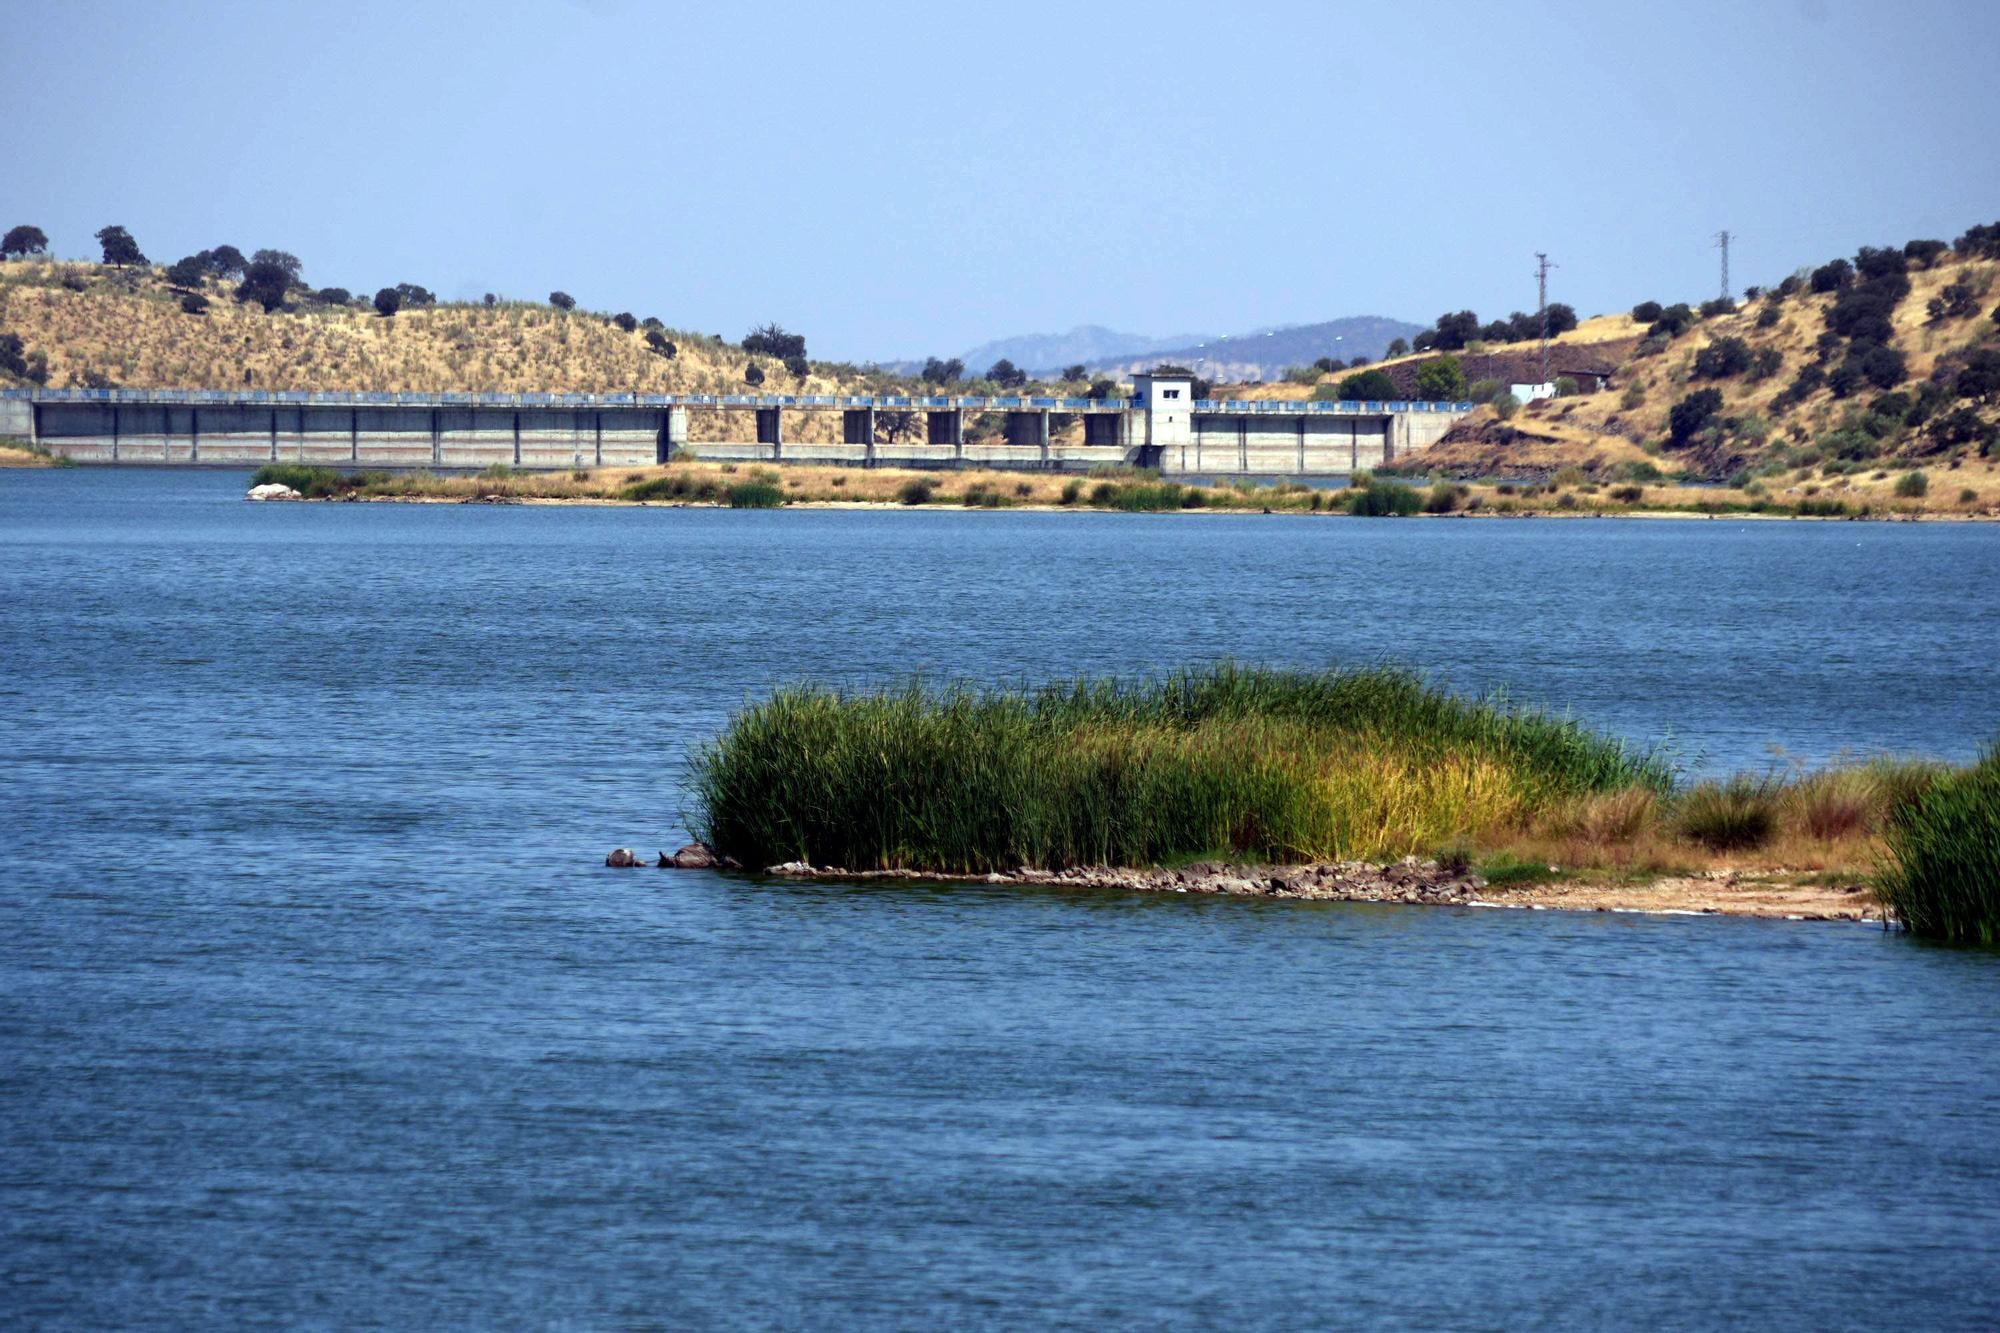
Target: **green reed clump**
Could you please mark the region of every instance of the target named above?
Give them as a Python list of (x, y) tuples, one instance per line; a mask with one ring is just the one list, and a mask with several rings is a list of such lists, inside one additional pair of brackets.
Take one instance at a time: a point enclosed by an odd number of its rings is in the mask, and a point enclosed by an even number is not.
[(710, 845), (751, 865), (797, 860), (855, 868), (892, 867), (976, 873), (1027, 865), (1146, 864), (1225, 851), (1251, 860), (1289, 861), (1426, 850), (1457, 834), (1470, 835), (1580, 793), (1637, 785), (1668, 789), (1673, 777), (1665, 761), (1545, 714), (1448, 694), (1408, 672), (1380, 668), (1310, 674), (1220, 666), (1131, 681), (1086, 679), (1034, 689), (904, 688), (859, 694), (805, 685), (745, 708), (691, 763), (695, 829)]
[(1892, 810), (1886, 834), (1887, 854), (1876, 884), (1877, 895), (1907, 931), (1951, 943), (2000, 944), (2000, 749), (1992, 749), (1972, 768), (1935, 777), (1918, 793)]
[(1779, 795), (1769, 783), (1743, 776), (1721, 783), (1703, 783), (1683, 795), (1676, 813), (1676, 827), (1688, 839), (1716, 851), (1757, 849), (1769, 841), (1779, 824)]
[(251, 486), (278, 484), (288, 486), (308, 498), (324, 498), (352, 488), (356, 481), (330, 467), (290, 463), (271, 463), (260, 467), (251, 477)]
[(722, 486), (711, 478), (684, 473), (674, 472), (625, 486), (619, 492), (620, 498), (630, 501), (678, 500), (690, 502), (713, 502), (723, 495)]
[(728, 506), (736, 509), (755, 508), (774, 508), (782, 506), (784, 499), (781, 487), (773, 481), (760, 479), (736, 484), (728, 487), (724, 493)]
[(1351, 490), (1348, 502), (1349, 513), (1358, 516), (1411, 516), (1420, 512), (1423, 502), (1418, 492), (1410, 486), (1372, 477), (1366, 486)]
[(1184, 487), (1177, 483), (1165, 482), (1148, 484), (1128, 484), (1120, 487), (1111, 503), (1111, 507), (1126, 512), (1162, 512), (1179, 510), (1184, 507)]

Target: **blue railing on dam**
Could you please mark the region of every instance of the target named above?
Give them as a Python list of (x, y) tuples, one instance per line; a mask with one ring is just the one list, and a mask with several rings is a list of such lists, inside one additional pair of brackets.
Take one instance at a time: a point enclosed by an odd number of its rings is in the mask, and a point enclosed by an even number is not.
[[(694, 407), (913, 410), (987, 410), (1101, 412), (1136, 410), (1138, 400), (1014, 396), (790, 395), (313, 392), (144, 389), (2, 389), (0, 398), (48, 403), (165, 404), (247, 406), (515, 407), (642, 408)], [(1190, 404), (1194, 412), (1214, 414), (1382, 414), (1442, 412), (1468, 413), (1476, 406), (1473, 402), (1278, 400), (1197, 400)]]

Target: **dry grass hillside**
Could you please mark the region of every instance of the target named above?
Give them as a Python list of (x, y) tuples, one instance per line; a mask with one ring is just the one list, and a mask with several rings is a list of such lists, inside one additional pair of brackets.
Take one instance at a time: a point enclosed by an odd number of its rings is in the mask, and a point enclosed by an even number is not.
[[(1572, 467), (1597, 480), (1730, 480), (1799, 501), (1829, 489), (1854, 490), (1916, 468), (1968, 473), (1952, 480), (1954, 493), (1991, 490), (2000, 440), (2000, 262), (1991, 241), (1910, 259), (1879, 288), (1865, 273), (1850, 273), (1841, 289), (1816, 292), (1804, 274), (1729, 311), (1695, 318), (1677, 333), (1628, 315), (1594, 317), (1552, 342), (1551, 374), (1576, 378), (1579, 393), (1514, 409), (1510, 401), (1482, 407), (1405, 469), (1471, 476), (1544, 478)], [(1539, 350), (1534, 344), (1474, 345), (1453, 353), (1475, 400), (1539, 376)], [(1217, 386), (1217, 396), (1332, 397), (1353, 369), (1277, 385)], [(1426, 352), (1376, 364), (1405, 396), (1414, 396), (1417, 371), (1440, 356)], [(1881, 316), (1858, 336), (1855, 305), (1869, 303), (1863, 289), (1872, 291)], [(1589, 372), (1608, 372), (1603, 388)]]
[[(207, 311), (189, 315), (180, 304), (190, 289), (171, 287), (159, 270), (110, 268), (93, 263), (15, 262), (0, 264), (0, 333), (19, 336), (27, 363), (45, 365), (49, 387), (177, 387), (323, 391), (448, 392), (852, 393), (896, 390), (902, 382), (842, 365), (815, 363), (801, 380), (772, 357), (754, 357), (712, 335), (666, 330), (677, 351), (670, 359), (650, 349), (643, 329), (626, 332), (604, 314), (517, 303), (410, 308), (386, 319), (364, 305), (302, 305), (266, 314), (258, 304), (235, 301), (227, 281), (207, 284)], [(791, 437), (839, 439), (839, 415), (814, 412), (786, 423)], [(702, 412), (692, 424), (697, 438), (743, 437), (744, 424)], [(760, 389), (745, 382), (745, 371), (754, 361), (767, 377)], [(0, 385), (29, 383), (0, 369)]]
[[(20, 337), (24, 361), (43, 372), (48, 387), (143, 387), (378, 392), (574, 392), (843, 394), (934, 392), (911, 379), (840, 363), (813, 362), (802, 379), (771, 356), (754, 356), (715, 335), (664, 329), (676, 353), (665, 357), (650, 348), (644, 327), (627, 332), (603, 312), (563, 311), (540, 303), (441, 304), (382, 317), (363, 301), (344, 305), (296, 304), (272, 313), (233, 298), (234, 283), (212, 280), (198, 289), (170, 284), (159, 268), (115, 268), (86, 262), (0, 262), (0, 334)], [(693, 413), (689, 431), (696, 442), (755, 438), (755, 423), (747, 411)], [(838, 412), (788, 413), (785, 438), (801, 442), (838, 442), (843, 427)], [(986, 442), (1005, 433), (1000, 413), (968, 415), (965, 431), (968, 442)], [(877, 425), (885, 439), (923, 428), (922, 415), (883, 415)], [(1051, 434), (1058, 444), (1081, 440), (1081, 423), (1058, 417)], [(204, 313), (187, 314), (181, 303), (191, 291), (207, 299)], [(961, 393), (984, 394), (1004, 391), (983, 382), (958, 386)], [(0, 387), (34, 382), (0, 368)], [(746, 382), (746, 370), (754, 363), (766, 377), (761, 387)], [(1079, 396), (1088, 385), (1069, 383), (1056, 390)]]

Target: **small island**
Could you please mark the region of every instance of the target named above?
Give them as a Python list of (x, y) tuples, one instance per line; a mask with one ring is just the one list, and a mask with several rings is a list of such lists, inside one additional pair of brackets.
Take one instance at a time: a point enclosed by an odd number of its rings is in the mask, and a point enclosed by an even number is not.
[(691, 760), (698, 846), (659, 861), (663, 866), (737, 865), (797, 876), (967, 878), (1024, 884), (1396, 902), (1694, 912), (1893, 922), (1931, 938), (1988, 943), (2000, 938), (2000, 754), (1966, 768), (1886, 757), (1832, 768), (1687, 782), (1663, 750), (1636, 748), (1567, 719), (1498, 699), (1466, 699), (1396, 667), (1297, 673), (1221, 664), (1141, 680), (1079, 679), (1028, 689), (923, 688), (853, 693), (808, 685), (784, 690), (743, 710)]

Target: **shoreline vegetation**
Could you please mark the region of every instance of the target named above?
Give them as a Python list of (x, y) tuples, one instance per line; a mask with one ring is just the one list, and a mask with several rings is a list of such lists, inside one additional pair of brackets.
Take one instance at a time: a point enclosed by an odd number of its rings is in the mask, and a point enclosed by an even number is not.
[(790, 463), (782, 465), (688, 460), (653, 466), (527, 471), (498, 465), (476, 473), (346, 471), (327, 466), (279, 463), (258, 468), (252, 486), (284, 485), (308, 500), (773, 508), (786, 506), (1271, 513), (1355, 515), (1370, 517), (1618, 517), (1992, 520), (2000, 510), (1973, 492), (1930, 487), (1927, 475), (1915, 471), (1845, 498), (1781, 497), (1739, 488), (1659, 483), (1608, 485), (1561, 474), (1540, 483), (1411, 482), (1366, 472), (1355, 473), (1346, 487), (1315, 486), (1284, 479), (1201, 485), (1162, 478), (1155, 469), (1099, 466), (1086, 475), (985, 470), (943, 471)]
[(1893, 920), (1925, 937), (1990, 945), (2000, 939), (2000, 754), (1966, 768), (1891, 758), (1688, 783), (1664, 750), (1638, 748), (1504, 698), (1463, 698), (1398, 667), (1289, 672), (1220, 665), (1138, 680), (1086, 679), (1032, 688), (906, 687), (855, 692), (799, 685), (745, 708), (689, 761), (699, 856), (789, 875), (884, 876), (1370, 900)]

